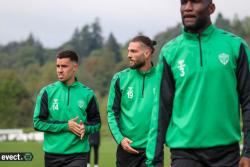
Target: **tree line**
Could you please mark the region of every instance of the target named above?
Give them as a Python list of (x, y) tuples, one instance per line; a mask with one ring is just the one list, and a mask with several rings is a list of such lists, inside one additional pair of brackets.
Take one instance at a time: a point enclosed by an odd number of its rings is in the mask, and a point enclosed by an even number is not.
[[(106, 112), (105, 110), (110, 81), (114, 73), (126, 68), (127, 60), (127, 50), (128, 42), (124, 44), (120, 44), (111, 32), (106, 40), (104, 39), (98, 18), (92, 23), (84, 26), (80, 29), (76, 28), (72, 34), (70, 39), (57, 48), (45, 48), (40, 41), (34, 38), (33, 34), (29, 35), (26, 40), (17, 42), (11, 42), (5, 45), (0, 45), (0, 101), (0, 128), (9, 128), (32, 127), (32, 119), (35, 100), (40, 89), (44, 86), (57, 80), (56, 73), (55, 56), (58, 51), (65, 49), (72, 49), (76, 51), (80, 58), (80, 65), (78, 75), (79, 80), (94, 90), (98, 96), (102, 119), (106, 120)], [(245, 39), (248, 44), (250, 44), (250, 16), (240, 19), (236, 16), (231, 20), (227, 19), (220, 13), (215, 20), (215, 24), (219, 27), (234, 33)], [(180, 23), (175, 26), (169, 27), (164, 31), (155, 35), (154, 40), (158, 42), (154, 59), (154, 63), (157, 64), (158, 55), (159, 51), (163, 44), (180, 34), (182, 27)], [(106, 121), (103, 121), (105, 127)]]

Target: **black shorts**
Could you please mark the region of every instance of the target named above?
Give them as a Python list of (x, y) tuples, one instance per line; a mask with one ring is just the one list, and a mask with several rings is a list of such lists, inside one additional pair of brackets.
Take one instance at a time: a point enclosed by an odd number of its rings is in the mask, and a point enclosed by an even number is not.
[(204, 149), (171, 149), (171, 158), (172, 162), (171, 163), (171, 167), (238, 167), (239, 162), (240, 158), (239, 144), (235, 144), (231, 144), (233, 145), (215, 147)]
[(139, 154), (132, 154), (124, 150), (121, 145), (118, 145), (116, 156), (117, 160), (116, 161), (116, 166), (119, 167), (146, 167), (146, 154), (145, 149), (140, 149), (134, 148), (139, 151)]
[(67, 154), (69, 155), (57, 154), (45, 153), (45, 167), (87, 167), (87, 154), (85, 153)]

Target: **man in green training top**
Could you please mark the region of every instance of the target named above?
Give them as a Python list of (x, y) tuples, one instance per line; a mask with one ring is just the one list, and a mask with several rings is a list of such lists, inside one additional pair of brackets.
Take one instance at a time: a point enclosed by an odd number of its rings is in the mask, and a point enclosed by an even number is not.
[(100, 116), (96, 98), (93, 91), (78, 81), (75, 75), (78, 68), (78, 57), (74, 51), (66, 50), (58, 53), (56, 63), (58, 81), (43, 88), (38, 95), (35, 108), (33, 121), (35, 130), (44, 131), (44, 144), (43, 149), (45, 153), (45, 167), (87, 167), (87, 154), (89, 151), (88, 134), (92, 133), (100, 129)]
[[(152, 125), (150, 131), (150, 137), (147, 148), (148, 166), (160, 166), (158, 157), (164, 142), (170, 148), (171, 154), (171, 167), (250, 167), (250, 54), (249, 49), (245, 41), (233, 34), (217, 28), (211, 22), (210, 15), (215, 11), (215, 6), (212, 0), (180, 0), (181, 4), (180, 10), (184, 27), (182, 34), (168, 43), (162, 48), (160, 56), (159, 72), (161, 79), (159, 84), (160, 88), (159, 96), (156, 101), (152, 116)], [(241, 138), (240, 115), (240, 106), (242, 110), (244, 139), (242, 155), (240, 158), (239, 143)]]
[(152, 98), (155, 96), (156, 88), (155, 82), (156, 78), (155, 68), (153, 65), (151, 60), (156, 42), (145, 36), (137, 36), (129, 42), (128, 50), (129, 68), (126, 69), (115, 74), (111, 82), (111, 83), (107, 107), (108, 117), (108, 123), (113, 136), (118, 145), (116, 157), (116, 167), (142, 167), (146, 166), (146, 155), (145, 150), (147, 142), (147, 137), (149, 129), (151, 115), (153, 104)]

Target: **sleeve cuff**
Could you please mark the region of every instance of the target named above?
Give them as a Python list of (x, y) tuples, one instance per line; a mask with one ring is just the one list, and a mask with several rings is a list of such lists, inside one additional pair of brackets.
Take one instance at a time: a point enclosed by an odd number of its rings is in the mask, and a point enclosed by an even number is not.
[(62, 130), (65, 131), (69, 131), (68, 122), (64, 124)]

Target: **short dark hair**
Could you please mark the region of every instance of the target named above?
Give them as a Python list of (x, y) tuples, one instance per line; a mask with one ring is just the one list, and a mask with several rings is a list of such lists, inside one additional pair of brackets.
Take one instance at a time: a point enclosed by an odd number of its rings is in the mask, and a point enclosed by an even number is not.
[(143, 35), (140, 35), (135, 37), (129, 42), (141, 42), (145, 45), (151, 49), (151, 53), (154, 53), (155, 49), (154, 46), (158, 43), (156, 41), (152, 40), (148, 37)]
[(77, 52), (75, 52), (71, 50), (65, 50), (58, 52), (57, 57), (58, 58), (60, 59), (65, 58), (70, 58), (70, 60), (75, 62), (78, 63), (78, 57), (76, 53)]

